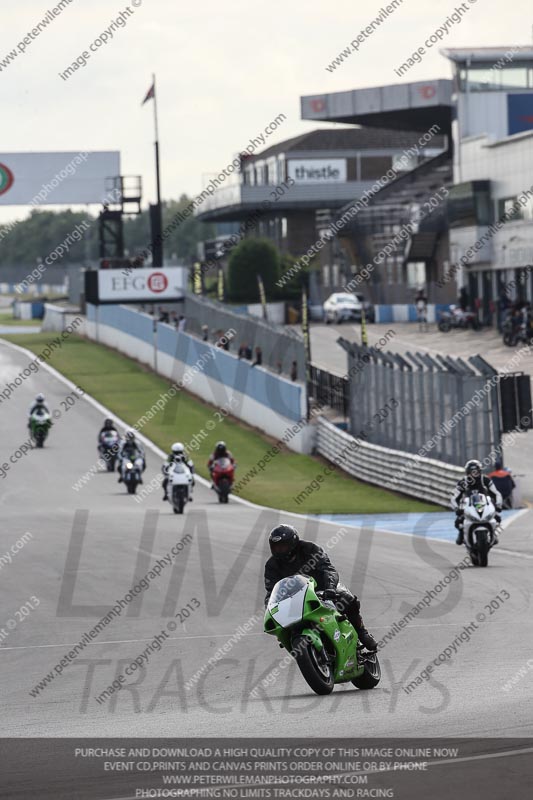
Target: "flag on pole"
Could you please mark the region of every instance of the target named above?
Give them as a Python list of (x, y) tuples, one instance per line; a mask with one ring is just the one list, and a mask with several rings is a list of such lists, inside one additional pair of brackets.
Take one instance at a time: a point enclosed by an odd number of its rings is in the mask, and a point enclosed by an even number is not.
[(155, 97), (155, 82), (153, 82), (144, 99), (141, 105), (144, 105), (148, 100), (156, 98)]
[(262, 308), (263, 318), (266, 322), (268, 320), (267, 307), (266, 295), (263, 281), (261, 275), (257, 274), (257, 278), (260, 300)]
[(201, 265), (198, 261), (193, 264), (193, 293), (199, 295), (203, 294), (203, 286)]
[(225, 299), (224, 273), (222, 266), (218, 265), (217, 286), (217, 298), (219, 302), (224, 303)]

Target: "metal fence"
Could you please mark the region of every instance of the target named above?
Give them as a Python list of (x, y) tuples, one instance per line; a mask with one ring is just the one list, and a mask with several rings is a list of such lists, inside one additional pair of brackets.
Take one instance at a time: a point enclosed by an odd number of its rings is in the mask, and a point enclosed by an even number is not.
[(338, 342), (348, 354), (349, 398), (350, 430), (353, 436), (362, 437), (368, 442), (386, 447), (413, 453), (459, 466), (470, 458), (485, 459), (501, 444), (501, 433), (498, 380), (496, 371), (478, 355), (470, 357), (467, 364), (463, 359), (439, 355), (435, 357), (422, 353), (401, 355), (364, 347), (341, 338)]
[(236, 353), (241, 345), (245, 344), (252, 349), (254, 356), (256, 347), (261, 347), (263, 365), (289, 376), (294, 368), (292, 362), (296, 362), (296, 378), (300, 381), (305, 380), (305, 349), (303, 339), (300, 334), (293, 330), (267, 322), (250, 314), (233, 311), (226, 306), (207, 298), (187, 293), (185, 299), (183, 312), (187, 321), (187, 331), (200, 336), (204, 325), (209, 327), (210, 342), (219, 330), (221, 334), (233, 327), (236, 332), (230, 351)]
[(349, 381), (347, 377), (342, 377), (328, 372), (316, 366), (311, 365), (309, 379), (307, 388), (308, 396), (322, 406), (326, 405), (335, 410), (346, 419), (349, 413)]

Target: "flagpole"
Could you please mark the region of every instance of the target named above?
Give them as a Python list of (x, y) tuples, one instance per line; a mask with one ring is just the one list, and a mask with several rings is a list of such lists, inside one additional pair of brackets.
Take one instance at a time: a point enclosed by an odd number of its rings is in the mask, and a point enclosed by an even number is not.
[(156, 79), (155, 73), (153, 74), (154, 100), (154, 116), (155, 138), (155, 148), (156, 170), (157, 203), (161, 209), (161, 196), (160, 173), (159, 146), (159, 136), (158, 119), (157, 102)]
[(152, 261), (154, 267), (159, 268), (163, 266), (164, 259), (163, 252), (163, 241), (162, 234), (163, 230), (162, 217), (161, 185), (160, 174), (159, 130), (158, 123), (156, 80), (155, 74), (152, 74), (152, 82), (154, 109), (155, 149), (156, 185), (157, 202), (154, 206), (150, 206), (150, 210), (152, 237)]

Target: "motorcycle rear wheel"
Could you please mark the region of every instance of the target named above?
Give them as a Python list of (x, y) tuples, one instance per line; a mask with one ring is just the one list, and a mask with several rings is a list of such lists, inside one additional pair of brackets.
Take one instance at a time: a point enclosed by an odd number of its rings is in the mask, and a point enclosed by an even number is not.
[(439, 331), (444, 332), (449, 332), (451, 329), (451, 324), (449, 321), (445, 320), (441, 320), (440, 322), (439, 320), (438, 327)]
[(320, 652), (316, 650), (311, 641), (305, 635), (293, 638), (292, 647), (296, 654), (295, 658), (302, 674), (306, 682), (315, 693), (321, 695), (326, 695), (332, 693), (334, 686), (334, 675), (331, 665), (326, 661), (324, 649)]

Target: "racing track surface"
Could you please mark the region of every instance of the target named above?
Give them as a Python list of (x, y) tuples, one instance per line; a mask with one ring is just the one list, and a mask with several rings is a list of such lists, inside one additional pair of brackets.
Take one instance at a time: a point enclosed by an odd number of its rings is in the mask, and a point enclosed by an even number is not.
[[(327, 697), (315, 697), (293, 665), (281, 668), (278, 679), (252, 697), (249, 692), (278, 664), (281, 652), (274, 640), (263, 634), (260, 621), (230, 647), (220, 662), (188, 691), (183, 685), (248, 619), (262, 609), (262, 575), (267, 531), (284, 516), (235, 502), (220, 507), (212, 491), (197, 485), (195, 500), (182, 518), (173, 515), (169, 505), (161, 503), (159, 489), (139, 505), (108, 473), (97, 473), (79, 493), (72, 484), (96, 461), (95, 439), (103, 414), (81, 398), (55, 424), (45, 448), (20, 458), (0, 481), (1, 556), (28, 530), (33, 536), (1, 571), (1, 627), (34, 595), (41, 603), (3, 639), (0, 653), (4, 703), (2, 714), (3, 736), (480, 736), (533, 736), (531, 672), (507, 692), (502, 687), (532, 657), (533, 623), (530, 606), (533, 548), (530, 535), (533, 512), (521, 516), (504, 533), (506, 553), (492, 552), (488, 570), (467, 569), (433, 601), (428, 611), (409, 623), (381, 652), (383, 680), (377, 689), (366, 693), (345, 684)], [(372, 530), (347, 529), (330, 552), (343, 580), (362, 597), (364, 617), (370, 630), (379, 638), (465, 556), (465, 551), (450, 544)], [(97, 636), (76, 659), (34, 699), (28, 693), (133, 584), (160, 558), (188, 532), (193, 540), (135, 602)], [(3, 464), (26, 438), (26, 410), (37, 391), (43, 391), (54, 410), (71, 390), (44, 369), (24, 382), (8, 401), (0, 402)], [(194, 597), (202, 604), (169, 637), (133, 681), (101, 706), (94, 699)], [(468, 643), (409, 695), (402, 689), (480, 613), (488, 615)], [(1, 388), (24, 368), (28, 357), (0, 342)], [(338, 532), (334, 524), (298, 521), (303, 534), (323, 545)], [(145, 484), (159, 472), (161, 459), (149, 450)], [(511, 597), (491, 616), (485, 606), (504, 589)]]

